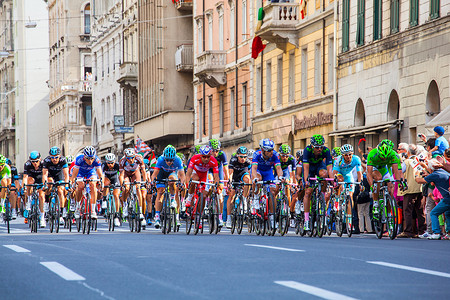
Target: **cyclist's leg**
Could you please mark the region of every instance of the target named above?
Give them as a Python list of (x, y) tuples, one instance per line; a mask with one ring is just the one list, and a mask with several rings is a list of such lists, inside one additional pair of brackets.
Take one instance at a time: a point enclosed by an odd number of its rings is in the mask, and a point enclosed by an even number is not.
[[(305, 189), (304, 204), (304, 211), (305, 221), (309, 221), (310, 205), (311, 196), (313, 191), (313, 188), (309, 187)], [(318, 170), (316, 166), (311, 164), (309, 164), (309, 176), (312, 177), (316, 177), (318, 174)], [(303, 180), (306, 181), (306, 179)]]
[[(188, 188), (188, 195), (186, 199), (186, 205), (188, 208), (191, 204), (191, 201), (197, 184), (192, 182)], [(192, 173), (191, 180), (196, 181), (201, 181), (200, 178), (203, 178), (203, 181), (206, 181), (206, 176), (207, 176), (206, 172), (205, 174), (200, 173), (200, 175), (194, 170)]]
[[(139, 206), (141, 211), (139, 212), (142, 213), (142, 195), (140, 187), (140, 184), (136, 184), (135, 188)], [(132, 176), (131, 180), (132, 180), (133, 183), (135, 181), (140, 182), (141, 180), (141, 174), (139, 168)]]
[[(328, 171), (327, 171), (325, 163), (321, 162), (319, 166), (319, 176), (322, 178), (328, 178)], [(323, 186), (323, 187), (322, 191), (325, 192), (325, 198), (326, 204), (328, 204), (331, 194), (330, 192), (326, 192), (327, 186), (327, 182), (325, 182)]]
[(122, 195), (122, 200), (121, 198), (122, 205), (127, 201), (130, 191), (130, 179), (125, 173), (124, 182), (123, 180), (124, 188)]
[[(378, 169), (374, 167), (373, 170), (372, 174), (374, 182), (382, 180), (386, 174), (387, 172), (388, 174), (387, 168), (382, 168)], [(372, 195), (374, 202), (374, 206), (378, 206), (378, 197), (380, 190), (380, 186), (378, 183), (376, 186), (376, 190), (372, 191)]]
[[(5, 207), (6, 191), (7, 193), (6, 189), (2, 188), (0, 192), (0, 196), (1, 200), (2, 211), (5, 211), (4, 205)], [(2, 187), (7, 187), (8, 185), (8, 183), (7, 178), (2, 178), (0, 182)]]

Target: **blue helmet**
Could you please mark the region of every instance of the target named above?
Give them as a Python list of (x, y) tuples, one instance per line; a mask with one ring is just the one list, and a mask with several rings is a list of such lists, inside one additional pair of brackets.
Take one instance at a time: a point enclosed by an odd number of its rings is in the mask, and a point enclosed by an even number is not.
[(176, 154), (176, 150), (174, 146), (171, 145), (167, 145), (169, 146), (166, 146), (163, 152), (164, 159), (173, 160), (175, 158)]
[(10, 166), (12, 166), (12, 163), (10, 159), (8, 158), (6, 158), (6, 164)]
[(61, 153), (61, 149), (59, 147), (53, 146), (55, 147), (50, 148), (49, 155), (53, 156), (60, 155)]
[(94, 147), (92, 146), (88, 146), (84, 148), (83, 153), (85, 157), (89, 157), (91, 158), (96, 156), (96, 151)]
[(35, 160), (40, 159), (41, 156), (39, 152), (37, 151), (32, 151), (29, 156), (30, 161), (31, 160)]
[(260, 148), (265, 151), (270, 151), (274, 149), (274, 142), (270, 139), (269, 139), (265, 138), (267, 139), (262, 139), (259, 144)]
[(199, 154), (204, 155), (210, 155), (212, 150), (210, 146), (206, 145), (202, 146), (199, 150)]
[(242, 146), (238, 148), (236, 152), (238, 154), (246, 154), (248, 153), (248, 149), (244, 146)]

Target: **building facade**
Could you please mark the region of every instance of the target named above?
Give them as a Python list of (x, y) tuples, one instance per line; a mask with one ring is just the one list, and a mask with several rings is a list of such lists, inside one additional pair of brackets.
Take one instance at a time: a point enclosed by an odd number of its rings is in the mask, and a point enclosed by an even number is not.
[(69, 1), (65, 0), (48, 0), (50, 74), (48, 85), (50, 89), (49, 114), (49, 144), (61, 147), (63, 155), (74, 155), (87, 145), (91, 145), (92, 105), (92, 66), (91, 51), (89, 46), (91, 35), (91, 2), (84, 0)]
[(118, 82), (121, 77), (121, 68), (123, 60), (123, 43), (122, 22), (123, 0), (117, 0), (113, 1), (97, 1), (93, 2), (93, 11), (95, 11), (96, 17), (92, 19), (91, 33), (92, 37), (90, 46), (91, 48), (93, 61), (92, 104), (93, 109), (92, 126), (92, 144), (97, 148), (100, 158), (110, 152), (118, 155), (123, 152), (123, 133), (116, 133), (114, 126), (114, 115), (123, 115), (123, 104), (122, 100), (123, 94), (123, 90)]
[(9, 158), (15, 163), (15, 89), (16, 91), (14, 72), (14, 46), (13, 31), (14, 27), (13, 18), (13, 0), (0, 1), (0, 26), (2, 30), (0, 34), (0, 49), (7, 49), (0, 54), (0, 153)]
[[(192, 18), (188, 10), (179, 9), (177, 3), (169, 3), (162, 0), (138, 2), (138, 18), (139, 22), (138, 29), (139, 40), (138, 63), (138, 96), (137, 117), (134, 123), (135, 135), (150, 143), (159, 153), (168, 144), (172, 144), (179, 150), (191, 147), (193, 140), (193, 108), (192, 72), (177, 70), (175, 62), (178, 46), (185, 45), (183, 54), (189, 57), (191, 49), (187, 46), (192, 43)], [(186, 66), (190, 61), (185, 61)]]
[(13, 1), (13, 18), (15, 25), (13, 36), (14, 46), (14, 74), (15, 86), (9, 89), (10, 95), (14, 89), (15, 97), (15, 132), (16, 144), (15, 148), (16, 160), (16, 165), (19, 171), (23, 171), (23, 166), (27, 159), (30, 152), (35, 150), (40, 151), (44, 156), (49, 150), (48, 134), (49, 130), (49, 91), (46, 81), (49, 77), (49, 65), (48, 56), (49, 34), (48, 13), (45, 1), (24, 0), (22, 1)]
[(310, 137), (315, 134), (321, 134), (325, 137), (326, 146), (333, 147), (333, 139), (328, 135), (333, 129), (334, 112), (335, 74), (334, 70), (335, 60), (334, 17), (334, 0), (318, 0), (308, 1), (304, 11), (298, 2), (290, 2), (276, 3), (264, 2), (263, 8), (260, 0), (256, 1), (254, 15), (258, 15), (258, 10), (262, 7), (264, 14), (261, 27), (254, 33), (266, 43), (266, 47), (254, 63), (255, 67), (254, 78), (255, 86), (253, 130), (254, 138), (254, 146), (258, 147), (259, 141), (264, 138), (270, 138), (274, 140), (277, 151), (280, 144), (287, 143), (295, 151), (306, 147), (310, 142)]
[(422, 132), (432, 137), (432, 128), (437, 125), (450, 125), (450, 97), (449, 93), (450, 63), (450, 2), (435, 0), (424, 1), (412, 0), (408, 1), (394, 0), (388, 1), (384, 0), (369, 2), (344, 0), (339, 2), (339, 20), (338, 33), (339, 37), (338, 58), (338, 106), (337, 130), (333, 133), (341, 143), (357, 144), (359, 139), (365, 138), (368, 146), (376, 146), (381, 139), (390, 138), (396, 145), (400, 142), (410, 142), (415, 143), (419, 140), (417, 134)]

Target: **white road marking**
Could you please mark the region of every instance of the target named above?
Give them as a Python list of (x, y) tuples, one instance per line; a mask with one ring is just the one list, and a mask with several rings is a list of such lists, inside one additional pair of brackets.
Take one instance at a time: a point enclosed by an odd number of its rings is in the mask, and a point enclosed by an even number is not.
[(305, 252), (305, 250), (295, 249), (279, 247), (265, 245), (251, 244), (244, 244), (245, 246), (258, 247), (263, 248), (267, 248), (271, 249), (287, 251), (294, 252)]
[(367, 261), (367, 263), (379, 265), (387, 267), (395, 268), (400, 269), (417, 272), (432, 275), (450, 278), (450, 274), (442, 272), (425, 269), (413, 267), (402, 265), (390, 263), (379, 261)]
[(53, 272), (61, 277), (66, 280), (76, 281), (81, 280), (85, 280), (85, 278), (69, 269), (63, 265), (62, 265), (57, 262), (42, 262), (39, 264), (41, 264)]
[(342, 300), (355, 300), (355, 298), (350, 297), (340, 294), (323, 289), (319, 288), (309, 285), (304, 284), (294, 281), (275, 281), (275, 283), (294, 289), (325, 299)]
[(23, 253), (31, 252), (31, 251), (22, 247), (15, 245), (3, 245), (3, 246), (12, 250), (16, 252)]

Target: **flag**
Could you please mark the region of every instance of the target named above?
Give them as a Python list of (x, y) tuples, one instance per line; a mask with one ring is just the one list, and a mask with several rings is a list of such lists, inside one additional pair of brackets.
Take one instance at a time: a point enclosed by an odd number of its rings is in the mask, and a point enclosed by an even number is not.
[(301, 7), (301, 18), (304, 19), (306, 15), (307, 4), (307, 0), (301, 0), (300, 9)]
[(258, 20), (256, 28), (256, 31), (260, 30), (261, 27), (263, 23), (263, 21), (265, 14), (263, 8), (261, 8), (263, 7), (259, 8), (258, 13)]
[(264, 49), (266, 46), (267, 45), (263, 45), (261, 38), (259, 36), (255, 36), (252, 43), (252, 58), (255, 59), (258, 57), (259, 53), (261, 53)]
[(135, 150), (137, 153), (142, 152), (144, 157), (153, 150), (142, 140), (142, 139), (138, 137), (136, 141), (135, 148)]

